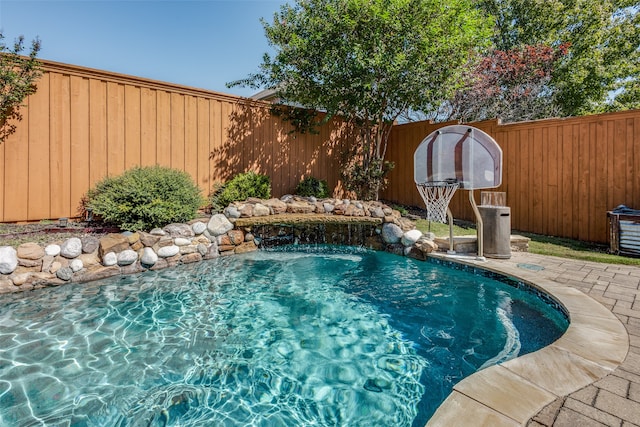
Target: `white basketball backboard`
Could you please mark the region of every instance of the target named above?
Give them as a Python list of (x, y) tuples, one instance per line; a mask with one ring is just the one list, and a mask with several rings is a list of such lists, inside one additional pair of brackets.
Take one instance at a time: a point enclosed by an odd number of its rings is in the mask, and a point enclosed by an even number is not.
[(438, 181), (457, 181), (460, 188), (469, 190), (494, 188), (500, 186), (502, 181), (502, 151), (494, 139), (482, 130), (466, 125), (450, 125), (442, 128), (429, 134), (419, 145), (414, 154), (414, 180), (416, 184)]

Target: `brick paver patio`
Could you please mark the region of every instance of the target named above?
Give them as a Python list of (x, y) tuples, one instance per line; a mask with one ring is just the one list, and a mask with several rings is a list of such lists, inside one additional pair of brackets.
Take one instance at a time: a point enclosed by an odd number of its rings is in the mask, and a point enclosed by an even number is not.
[(537, 255), (528, 253), (514, 253), (511, 259), (497, 262), (515, 265), (531, 265), (545, 267), (537, 273), (547, 279), (576, 288), (598, 301), (614, 313), (626, 327), (630, 343), (629, 352), (623, 363), (609, 375), (594, 383), (563, 398), (558, 399), (538, 413), (529, 423), (530, 427), (552, 426), (559, 427), (578, 426), (582, 427), (601, 426), (629, 427), (640, 426), (640, 267), (604, 264)]

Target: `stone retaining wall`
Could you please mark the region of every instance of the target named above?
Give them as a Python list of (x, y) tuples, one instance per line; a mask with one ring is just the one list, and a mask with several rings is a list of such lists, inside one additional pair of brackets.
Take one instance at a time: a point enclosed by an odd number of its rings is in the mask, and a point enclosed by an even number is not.
[(130, 274), (191, 263), (223, 256), (253, 251), (263, 246), (292, 243), (318, 243), (359, 245), (422, 259), (438, 247), (415, 228), (414, 223), (382, 203), (327, 199), (319, 201), (315, 199), (285, 196), (281, 199), (250, 199), (244, 202), (231, 204), (224, 212), (203, 220), (196, 220), (186, 224), (170, 224), (163, 228), (144, 232), (109, 234), (99, 239), (95, 237), (72, 237), (59, 244), (55, 243), (43, 246), (33, 243), (22, 244), (16, 249), (9, 246), (0, 247), (0, 293), (21, 291), (73, 282), (85, 282), (122, 274)]

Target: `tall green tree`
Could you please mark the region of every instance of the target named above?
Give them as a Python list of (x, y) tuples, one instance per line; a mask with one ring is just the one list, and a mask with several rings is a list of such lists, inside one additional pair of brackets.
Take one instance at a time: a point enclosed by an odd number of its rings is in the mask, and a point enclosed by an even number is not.
[(384, 176), (391, 166), (384, 161), (388, 137), (394, 121), (409, 110), (428, 109), (445, 101), (460, 84), (463, 70), (486, 45), (491, 34), (490, 24), (481, 11), (474, 7), (472, 0), (297, 0), (293, 5), (284, 4), (270, 23), (263, 20), (266, 36), (275, 53), (273, 57), (266, 53), (258, 73), (229, 84), (273, 88), (282, 102), (325, 111), (327, 120), (338, 114), (359, 131), (351, 145), (353, 149), (342, 167), (345, 186), (362, 198), (376, 198), (385, 181)]
[(40, 42), (37, 38), (32, 41), (31, 49), (28, 56), (21, 55), (24, 49), (24, 37), (20, 36), (14, 43), (11, 48), (4, 43), (4, 35), (0, 31), (0, 143), (16, 131), (16, 122), (22, 119), (20, 108), (25, 98), (36, 91), (35, 83), (41, 75), (40, 64), (36, 57), (40, 49)]
[(552, 96), (560, 115), (571, 116), (613, 110), (640, 108), (639, 86), (640, 82), (640, 8), (636, 0), (479, 0), (476, 5), (493, 16), (496, 30), (493, 40), (496, 50), (509, 51), (527, 46), (547, 45), (551, 47), (568, 46), (568, 53), (559, 58), (553, 67), (547, 96)]

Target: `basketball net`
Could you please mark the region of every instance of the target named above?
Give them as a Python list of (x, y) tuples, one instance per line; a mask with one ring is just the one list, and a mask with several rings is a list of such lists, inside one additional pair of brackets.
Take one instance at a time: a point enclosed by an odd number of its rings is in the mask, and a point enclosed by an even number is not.
[(459, 183), (455, 181), (432, 181), (419, 184), (416, 184), (419, 192), (421, 195), (425, 203), (427, 212), (426, 219), (429, 221), (434, 221), (442, 223), (447, 223), (447, 209), (451, 199), (459, 186)]

